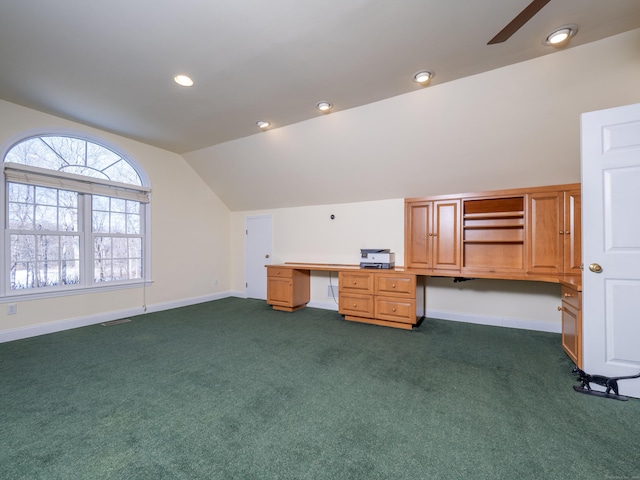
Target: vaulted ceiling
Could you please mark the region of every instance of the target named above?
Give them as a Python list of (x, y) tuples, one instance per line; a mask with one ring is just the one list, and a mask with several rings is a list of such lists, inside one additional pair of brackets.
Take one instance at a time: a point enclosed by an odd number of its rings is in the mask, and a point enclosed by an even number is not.
[[(336, 112), (424, 88), (412, 81), (413, 74), (424, 69), (435, 71), (434, 85), (552, 53), (556, 50), (542, 44), (544, 37), (555, 28), (571, 22), (580, 28), (567, 49), (640, 27), (640, 0), (552, 0), (503, 44), (487, 45), (489, 40), (528, 5), (531, 0), (307, 0), (238, 0), (223, 2), (200, 0), (165, 1), (151, 0), (112, 0), (108, 2), (31, 0), (27, 1), (0, 0), (0, 95), (3, 99), (179, 153), (189, 152), (257, 133), (256, 120), (267, 120), (276, 128), (322, 115), (314, 107), (319, 100), (332, 101)], [(177, 73), (186, 73), (196, 81), (192, 88), (178, 87), (172, 80)]]

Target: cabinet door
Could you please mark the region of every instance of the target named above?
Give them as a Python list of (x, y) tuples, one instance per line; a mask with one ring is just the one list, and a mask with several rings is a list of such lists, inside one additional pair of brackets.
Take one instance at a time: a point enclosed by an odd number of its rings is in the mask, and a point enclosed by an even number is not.
[(581, 227), (581, 190), (572, 190), (564, 193), (564, 228), (564, 273), (570, 275), (582, 275), (582, 251), (581, 246), (582, 242)]
[(405, 264), (407, 267), (420, 268), (431, 268), (431, 257), (429, 247), (432, 231), (431, 230), (431, 218), (432, 202), (416, 202), (406, 204), (405, 217)]
[(527, 222), (528, 232), (528, 273), (534, 274), (555, 275), (562, 273), (563, 267), (563, 251), (564, 227), (563, 220), (564, 198), (561, 192), (550, 192), (546, 193), (537, 193), (528, 195), (528, 218)]
[(582, 326), (581, 303), (581, 296), (579, 292), (575, 290), (563, 287), (562, 292), (562, 346), (564, 350), (574, 363), (580, 368), (582, 368)]
[(434, 269), (455, 270), (459, 270), (461, 265), (460, 246), (460, 200), (448, 200), (446, 201), (435, 201), (433, 204), (433, 234), (431, 235), (432, 243), (432, 264)]
[(289, 307), (293, 307), (293, 282), (292, 278), (281, 277), (277, 277), (268, 277), (267, 286), (267, 303), (271, 305), (276, 305)]

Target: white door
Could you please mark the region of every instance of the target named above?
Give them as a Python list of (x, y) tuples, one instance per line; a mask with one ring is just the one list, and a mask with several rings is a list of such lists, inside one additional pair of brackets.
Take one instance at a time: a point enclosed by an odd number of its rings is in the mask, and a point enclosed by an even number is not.
[(271, 264), (272, 248), (272, 219), (269, 215), (245, 217), (245, 280), (246, 294), (247, 298), (261, 299), (266, 300), (267, 288), (267, 275), (265, 265)]
[[(581, 130), (582, 145), (583, 262), (583, 370), (590, 374), (599, 374), (614, 377), (640, 373), (640, 104), (582, 114)], [(640, 398), (640, 379), (619, 381), (620, 394)]]

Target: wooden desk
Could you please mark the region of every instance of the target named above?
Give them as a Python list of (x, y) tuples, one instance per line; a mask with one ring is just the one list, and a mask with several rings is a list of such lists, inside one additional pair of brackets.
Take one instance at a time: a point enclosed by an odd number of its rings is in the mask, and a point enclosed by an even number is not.
[(424, 286), (420, 277), (414, 273), (407, 272), (403, 267), (391, 269), (373, 269), (361, 268), (356, 265), (299, 263), (286, 263), (275, 265), (267, 265), (267, 303), (277, 310), (292, 312), (305, 307), (310, 299), (310, 271), (337, 271), (339, 278), (339, 313), (345, 316), (346, 320), (361, 322), (397, 328), (410, 329), (424, 317), (425, 307)]

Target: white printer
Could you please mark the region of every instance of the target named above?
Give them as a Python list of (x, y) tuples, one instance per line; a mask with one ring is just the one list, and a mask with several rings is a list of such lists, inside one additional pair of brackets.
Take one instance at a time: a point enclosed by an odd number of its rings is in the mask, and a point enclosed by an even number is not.
[(360, 268), (370, 268), (389, 269), (395, 267), (395, 254), (388, 249), (361, 249), (360, 262)]

